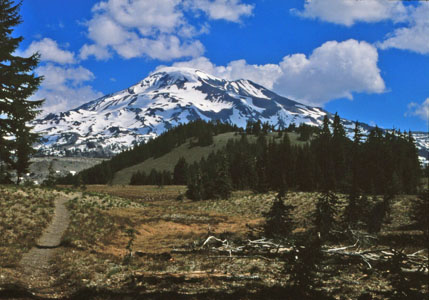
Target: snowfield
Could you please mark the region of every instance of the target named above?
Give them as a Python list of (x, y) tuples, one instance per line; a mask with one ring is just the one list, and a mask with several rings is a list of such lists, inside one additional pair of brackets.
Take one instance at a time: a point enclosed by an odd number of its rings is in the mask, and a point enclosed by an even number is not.
[[(167, 67), (155, 72), (135, 85), (116, 93), (105, 96), (68, 111), (49, 115), (33, 122), (34, 131), (44, 136), (41, 143), (37, 145), (39, 154), (61, 156), (95, 156), (99, 157), (110, 156), (155, 137), (173, 126), (198, 119), (226, 121), (244, 128), (248, 120), (266, 122), (278, 127), (286, 127), (292, 123), (319, 126), (326, 114), (333, 116), (323, 109), (304, 105), (281, 96), (249, 80), (226, 81), (196, 69)], [(428, 133), (417, 133), (415, 137), (420, 150), (429, 149)], [(347, 120), (342, 120), (350, 137), (355, 123)], [(364, 131), (370, 130), (369, 126), (363, 125)]]

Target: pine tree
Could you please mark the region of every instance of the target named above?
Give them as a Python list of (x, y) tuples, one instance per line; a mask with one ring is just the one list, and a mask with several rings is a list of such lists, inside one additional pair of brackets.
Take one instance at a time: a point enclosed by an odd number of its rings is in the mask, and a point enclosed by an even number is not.
[(330, 233), (334, 226), (335, 226), (336, 222), (335, 218), (337, 214), (337, 209), (336, 207), (338, 203), (338, 197), (333, 193), (328, 191), (320, 195), (316, 204), (316, 210), (314, 214), (314, 224), (317, 231), (320, 232), (322, 239), (327, 239), (330, 237)]
[(346, 207), (345, 208), (343, 216), (346, 226), (351, 228), (355, 228), (358, 222), (359, 218), (358, 200), (359, 196), (356, 192), (356, 190), (352, 190), (348, 196), (347, 200), (348, 202)]
[(18, 181), (22, 174), (27, 172), (29, 165), (29, 157), (33, 151), (32, 144), (37, 140), (38, 136), (30, 132), (32, 128), (26, 125), (30, 121), (34, 119), (39, 112), (37, 109), (42, 105), (43, 100), (37, 101), (31, 101), (27, 100), (38, 88), (43, 77), (36, 77), (34, 73), (30, 73), (37, 67), (39, 60), (39, 56), (37, 53), (27, 58), (14, 55), (14, 54), (24, 37), (12, 37), (13, 28), (22, 22), (21, 18), (19, 14), (20, 3), (16, 5), (10, 0), (0, 0), (0, 6), (0, 114), (6, 117), (0, 119), (0, 160), (7, 164), (8, 168), (15, 169), (17, 173)]
[(429, 189), (425, 190), (419, 194), (417, 198), (413, 200), (411, 208), (410, 215), (411, 219), (416, 223), (417, 227), (425, 232), (427, 238), (428, 236), (429, 238), (429, 213), (428, 215), (429, 209)]
[(333, 155), (334, 149), (332, 149), (332, 135), (330, 129), (330, 123), (329, 119), (326, 114), (323, 120), (323, 124), (318, 136), (312, 144), (313, 150), (315, 153), (320, 173), (318, 177), (320, 181), (320, 187), (324, 192), (335, 189), (335, 171), (333, 159)]
[(317, 275), (318, 268), (323, 258), (323, 255), (321, 245), (321, 240), (317, 237), (310, 236), (304, 241), (299, 243), (293, 247), (293, 250), (285, 254), (283, 258), (285, 262), (283, 272), (284, 273), (289, 276), (289, 282), (292, 287), (290, 294), (293, 299), (327, 299), (321, 292), (316, 291), (316, 288), (319, 288), (321, 284), (320, 280)]
[(216, 187), (216, 192), (215, 196), (220, 198), (222, 199), (226, 199), (230, 197), (232, 191), (232, 187), (231, 178), (229, 171), (228, 161), (225, 155), (219, 155), (219, 159), (217, 162), (217, 175), (215, 179), (214, 178), (214, 183)]
[(362, 134), (359, 122), (357, 120), (355, 123), (353, 143), (352, 142), (351, 151), (350, 169), (351, 175), (351, 187), (352, 193), (356, 193), (356, 192), (360, 186), (360, 182), (359, 177), (360, 179), (361, 165), (362, 165), (361, 160), (361, 154)]
[(294, 164), (293, 175), (292, 173), (294, 179), (295, 185), (299, 190), (304, 191), (310, 191), (315, 190), (316, 182), (314, 175), (315, 171), (314, 169), (317, 165), (313, 156), (313, 154), (309, 145), (305, 145), (301, 147), (298, 146), (294, 148), (295, 152), (296, 159)]
[(380, 201), (374, 194), (372, 198), (373, 205), (370, 209), (366, 217), (366, 223), (368, 232), (373, 233), (377, 233), (381, 231), (382, 226), (385, 221), (386, 215), (388, 211), (388, 207), (387, 206), (388, 202), (386, 198)]
[(295, 181), (295, 177), (293, 173), (295, 162), (295, 156), (292, 150), (291, 143), (287, 132), (283, 137), (282, 141), (279, 146), (280, 154), (279, 162), (279, 166), (282, 171), (281, 189), (286, 190), (292, 187)]
[(54, 161), (51, 161), (49, 164), (48, 171), (48, 175), (46, 179), (43, 183), (45, 186), (52, 187), (55, 185), (56, 181), (56, 175), (55, 171), (53, 167), (54, 163)]
[(270, 209), (265, 215), (266, 221), (263, 227), (264, 228), (264, 232), (267, 237), (278, 237), (283, 238), (287, 236), (292, 232), (294, 225), (293, 221), (291, 217), (294, 207), (291, 205), (284, 205), (284, 192), (280, 191), (277, 196), (272, 205)]
[(198, 163), (195, 163), (189, 167), (189, 174), (187, 188), (186, 194), (187, 198), (192, 199), (190, 200), (198, 201), (203, 199), (204, 193), (202, 181), (202, 177), (200, 167)]
[(420, 165), (418, 157), (418, 150), (416, 146), (415, 141), (410, 130), (407, 139), (406, 150), (406, 154), (402, 156), (405, 161), (405, 165), (403, 169), (403, 184), (404, 192), (409, 193), (415, 193), (418, 185), (419, 185), (420, 179), (422, 175), (422, 171)]
[(390, 168), (393, 164), (390, 166), (386, 166), (386, 160), (387, 156), (385, 144), (386, 139), (382, 131), (376, 126), (370, 133), (366, 141), (363, 146), (364, 148), (364, 153), (363, 157), (364, 161), (362, 168), (363, 172), (362, 171), (361, 177), (364, 182), (365, 190), (369, 192), (373, 192), (377, 194), (383, 194), (387, 185), (387, 181), (386, 174)]
[(267, 176), (267, 180), (270, 187), (275, 190), (285, 189), (285, 176), (284, 176), (286, 165), (282, 149), (274, 140), (271, 140), (268, 145), (267, 152), (268, 152), (267, 159), (267, 166), (266, 172)]
[(212, 143), (213, 145), (213, 133), (210, 128), (206, 127), (202, 127), (198, 135), (198, 140), (197, 145), (202, 147), (211, 145)]
[(342, 124), (341, 125), (341, 120), (337, 113), (336, 113), (334, 117), (333, 124), (332, 145), (332, 149), (333, 163), (335, 175), (335, 181), (337, 185), (341, 182), (344, 184), (346, 172), (346, 154), (348, 142), (344, 128)]
[(174, 184), (179, 185), (183, 185), (187, 184), (187, 177), (188, 169), (188, 165), (184, 157), (180, 157), (174, 168), (173, 175), (173, 180)]

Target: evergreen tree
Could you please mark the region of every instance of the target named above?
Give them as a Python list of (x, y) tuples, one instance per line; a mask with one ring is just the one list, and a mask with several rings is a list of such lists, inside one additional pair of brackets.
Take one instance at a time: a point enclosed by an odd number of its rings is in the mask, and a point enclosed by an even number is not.
[(213, 133), (210, 128), (208, 128), (202, 127), (200, 131), (198, 136), (198, 140), (197, 145), (202, 147), (211, 145), (212, 143), (213, 145)]
[(195, 163), (189, 167), (189, 174), (187, 187), (186, 196), (190, 199), (196, 201), (202, 200), (204, 191), (203, 189), (202, 178), (200, 167), (198, 163)]
[(264, 232), (267, 237), (276, 237), (283, 238), (288, 236), (292, 232), (294, 225), (293, 221), (291, 217), (294, 207), (291, 205), (284, 205), (284, 192), (280, 191), (277, 196), (272, 205), (270, 209), (264, 216), (267, 219), (263, 227), (264, 228)]
[(42, 183), (46, 186), (51, 187), (55, 185), (56, 181), (56, 175), (55, 171), (53, 167), (54, 163), (54, 161), (51, 161), (49, 164), (48, 171), (48, 175), (44, 182)]
[(330, 237), (330, 233), (334, 226), (335, 226), (336, 222), (335, 218), (337, 214), (338, 197), (333, 193), (329, 191), (320, 195), (316, 204), (316, 210), (314, 214), (314, 222), (315, 228), (321, 235), (321, 239), (327, 239)]
[(360, 186), (360, 174), (362, 163), (361, 159), (362, 157), (361, 151), (362, 143), (362, 134), (360, 125), (358, 121), (355, 122), (354, 135), (353, 142), (351, 148), (350, 163), (351, 189), (351, 193), (356, 193)]
[(179, 185), (186, 185), (187, 183), (188, 164), (187, 163), (184, 157), (180, 157), (174, 168), (173, 175), (173, 180), (174, 184)]
[(348, 202), (343, 215), (344, 221), (347, 227), (354, 228), (355, 228), (358, 222), (359, 218), (358, 200), (359, 196), (356, 192), (355, 190), (352, 190), (347, 199)]
[(382, 131), (377, 126), (372, 130), (371, 130), (366, 141), (363, 146), (363, 159), (364, 163), (362, 165), (362, 180), (366, 190), (369, 192), (376, 194), (384, 194), (388, 179), (391, 177), (386, 178), (386, 174), (389, 173), (390, 169), (394, 164), (387, 161), (388, 156), (386, 144), (386, 139)]
[(330, 129), (330, 123), (329, 119), (327, 115), (324, 116), (322, 127), (318, 136), (312, 143), (312, 147), (315, 154), (318, 166), (319, 176), (317, 176), (320, 181), (320, 187), (324, 192), (335, 189), (335, 171), (333, 160), (333, 154), (334, 150), (332, 146), (332, 135)]
[(385, 221), (386, 215), (388, 211), (387, 202), (386, 198), (380, 201), (376, 196), (373, 196), (372, 199), (373, 204), (369, 211), (368, 215), (366, 217), (366, 223), (368, 232), (372, 233), (376, 233), (380, 232), (382, 226)]
[(416, 223), (417, 227), (425, 232), (427, 238), (428, 236), (429, 238), (429, 189), (425, 189), (427, 190), (422, 191), (418, 196), (412, 203), (410, 214), (411, 219)]
[(382, 266), (384, 270), (383, 274), (390, 283), (391, 289), (386, 295), (388, 299), (396, 300), (413, 299), (427, 299), (427, 290), (423, 287), (427, 285), (427, 276), (422, 276), (424, 272), (419, 272), (416, 274), (410, 274), (403, 271), (410, 267), (407, 263), (407, 256), (403, 250), (400, 251), (392, 249), (393, 254)]
[(316, 274), (323, 257), (321, 245), (321, 240), (317, 237), (310, 236), (304, 241), (294, 246), (292, 251), (284, 255), (285, 262), (283, 272), (287, 275), (289, 275), (289, 282), (293, 288), (291, 293), (295, 297), (292, 299), (326, 299), (322, 293), (316, 291), (316, 288), (320, 287), (321, 283)]
[(229, 172), (228, 160), (227, 160), (225, 155), (220, 155), (219, 158), (217, 168), (217, 175), (214, 180), (214, 183), (216, 187), (215, 192), (216, 199), (217, 198), (226, 199), (230, 197), (232, 191), (232, 187), (231, 178)]
[(295, 182), (295, 177), (293, 173), (296, 159), (296, 156), (294, 155), (288, 133), (285, 133), (282, 140), (279, 146), (279, 167), (282, 171), (280, 184), (281, 182), (280, 190), (287, 190), (290, 188), (292, 188)]
[(255, 187), (255, 191), (259, 193), (266, 193), (269, 189), (269, 184), (268, 180), (267, 171), (268, 153), (266, 140), (264, 135), (259, 135), (257, 140), (256, 147), (256, 151), (257, 155), (256, 159), (255, 168), (257, 180)]
[(29, 156), (32, 152), (32, 144), (37, 140), (38, 136), (30, 132), (32, 128), (25, 125), (30, 121), (34, 119), (39, 112), (37, 109), (42, 105), (43, 101), (31, 101), (27, 100), (38, 88), (43, 77), (36, 77), (32, 71), (37, 67), (39, 60), (39, 54), (34, 54), (27, 58), (14, 55), (19, 45), (22, 41), (24, 37), (16, 37), (12, 36), (13, 28), (22, 22), (19, 12), (21, 3), (15, 5), (13, 1), (9, 0), (1, 0), (0, 5), (0, 114), (5, 118), (0, 118), (0, 160), (10, 168), (16, 170), (19, 184), (19, 178), (28, 171), (29, 163)]
[(316, 129), (315, 127), (303, 123), (298, 127), (297, 131), (300, 135), (298, 139), (298, 140), (303, 141), (308, 141), (313, 133)]
[(404, 165), (402, 169), (402, 181), (404, 192), (409, 193), (415, 193), (420, 183), (420, 179), (422, 175), (422, 171), (418, 157), (418, 150), (416, 146), (415, 141), (411, 132), (410, 131), (406, 140), (406, 144), (404, 144), (404, 153), (402, 157), (404, 161)]
[(238, 142), (234, 142), (228, 143), (226, 149), (227, 153), (230, 153), (230, 172), (232, 184), (234, 189), (238, 189), (242, 190), (247, 189), (252, 189), (255, 187), (256, 177), (255, 165), (254, 152), (251, 150), (252, 146), (248, 141), (246, 134), (243, 134)]
[(255, 188), (255, 192), (260, 193), (264, 193), (268, 192), (269, 188), (269, 184), (267, 176), (267, 156), (268, 156), (266, 152), (264, 152), (257, 157), (256, 164), (255, 168), (257, 176), (257, 180)]
[(299, 190), (306, 191), (311, 191), (316, 189), (315, 169), (318, 167), (313, 154), (312, 150), (309, 145), (306, 145), (302, 147), (295, 147), (296, 159), (294, 166), (294, 179), (295, 185)]
[(334, 117), (333, 123), (332, 146), (333, 165), (335, 174), (335, 181), (337, 184), (337, 188), (340, 183), (344, 186), (345, 182), (346, 168), (346, 153), (349, 140), (347, 139), (345, 131), (343, 125), (341, 124), (341, 120), (337, 113), (336, 113)]
[(296, 124), (292, 122), (293, 123), (290, 123), (287, 129), (287, 132), (295, 132), (297, 129)]
[(145, 172), (137, 171), (138, 172), (134, 173), (133, 174), (130, 181), (130, 185), (143, 185), (147, 184), (146, 176)]
[(266, 164), (266, 174), (269, 187), (274, 190), (278, 190), (282, 189), (285, 190), (285, 184), (286, 186), (285, 177), (286, 159), (280, 145), (272, 140), (268, 144), (267, 152), (268, 152)]

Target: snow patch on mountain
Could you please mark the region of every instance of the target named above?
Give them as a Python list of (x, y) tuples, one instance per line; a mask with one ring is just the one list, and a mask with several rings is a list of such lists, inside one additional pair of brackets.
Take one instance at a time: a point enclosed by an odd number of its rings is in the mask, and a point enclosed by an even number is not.
[[(242, 79), (231, 82), (211, 75), (199, 70), (190, 68), (166, 67), (158, 70), (136, 84), (124, 90), (94, 100), (69, 111), (49, 115), (32, 123), (35, 132), (40, 133), (43, 137), (37, 148), (40, 154), (62, 156), (111, 156), (144, 141), (154, 138), (168, 129), (181, 123), (185, 123), (198, 119), (209, 121), (218, 120), (245, 127), (248, 120), (266, 122), (279, 127), (287, 127), (290, 123), (320, 126), (325, 115), (333, 116), (320, 108), (307, 106), (281, 96), (251, 81)], [(425, 149), (429, 149), (428, 138), (418, 136), (416, 139)], [(350, 135), (354, 126), (353, 122), (342, 120)]]

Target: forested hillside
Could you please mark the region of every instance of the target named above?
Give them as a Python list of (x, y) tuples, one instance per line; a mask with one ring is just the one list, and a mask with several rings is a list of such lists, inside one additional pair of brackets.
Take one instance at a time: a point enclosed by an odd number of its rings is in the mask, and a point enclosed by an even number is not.
[(239, 131), (239, 127), (228, 124), (218, 122), (214, 123), (210, 123), (200, 120), (198, 120), (184, 125), (180, 125), (169, 130), (162, 134), (158, 137), (147, 142), (134, 147), (133, 149), (125, 151), (115, 156), (111, 159), (93, 167), (83, 171), (74, 176), (70, 175), (59, 179), (57, 183), (70, 184), (82, 183), (87, 184), (106, 184), (111, 182), (115, 172), (142, 162), (147, 159), (153, 157), (157, 158), (169, 152), (174, 148), (186, 142), (190, 138), (195, 138), (194, 146), (203, 146), (210, 145), (213, 140), (213, 135), (229, 132)]
[[(185, 147), (207, 146), (213, 144), (213, 136), (229, 132), (235, 132), (234, 138), (229, 140), (224, 148), (207, 154), (200, 161), (191, 163), (180, 157), (166, 170), (137, 171), (132, 177), (130, 183), (136, 185), (160, 185), (179, 184), (188, 185), (188, 197), (194, 199), (207, 199), (227, 196), (233, 190), (242, 190), (249, 189), (260, 193), (272, 190), (292, 190), (311, 191), (332, 190), (346, 192), (352, 190), (371, 194), (404, 193), (415, 193), (420, 182), (421, 170), (414, 141), (411, 135), (407, 133), (384, 131), (376, 127), (367, 135), (362, 134), (360, 126), (356, 123), (353, 140), (348, 138), (337, 114), (332, 123), (326, 117), (321, 128), (302, 125), (298, 127), (292, 126), (283, 130), (278, 130), (267, 124), (249, 122), (245, 129), (218, 122), (212, 123), (197, 121), (173, 128), (157, 138), (118, 155), (108, 161), (73, 176), (60, 179), (59, 183), (88, 184), (106, 184), (111, 182), (116, 172), (144, 161), (150, 158), (159, 158), (180, 146)], [(290, 132), (295, 132), (302, 143), (290, 142)]]
[(376, 127), (366, 136), (362, 135), (359, 124), (356, 124), (354, 140), (348, 139), (340, 122), (340, 117), (336, 116), (332, 125), (326, 117), (323, 127), (311, 141), (303, 146), (291, 145), (288, 135), (279, 132), (280, 141), (276, 142), (261, 132), (256, 143), (250, 144), (245, 133), (239, 141), (230, 141), (224, 150), (212, 153), (209, 157), (187, 167), (188, 197), (194, 200), (227, 197), (231, 190), (249, 189), (261, 193), (271, 190), (327, 191), (348, 192), (352, 191), (369, 194), (415, 193), (420, 182), (421, 171), (414, 141), (411, 135), (398, 132), (392, 133), (384, 132)]

